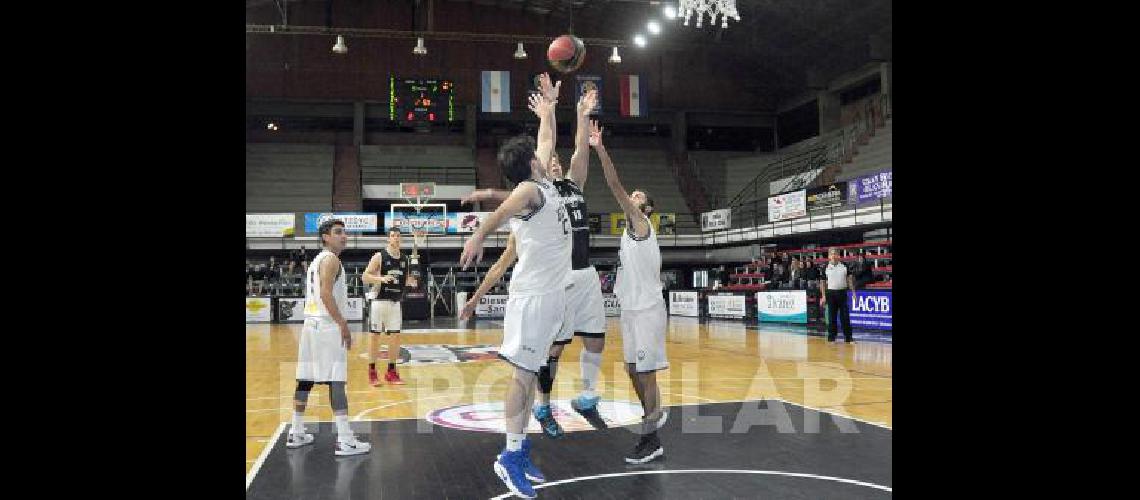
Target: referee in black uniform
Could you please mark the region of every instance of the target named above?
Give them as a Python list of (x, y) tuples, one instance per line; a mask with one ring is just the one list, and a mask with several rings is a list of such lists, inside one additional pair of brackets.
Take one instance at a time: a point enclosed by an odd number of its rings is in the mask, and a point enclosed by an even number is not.
[(824, 279), (820, 281), (821, 299), (822, 303), (827, 306), (828, 323), (828, 343), (836, 340), (838, 324), (841, 320), (846, 343), (853, 343), (850, 316), (850, 306), (847, 300), (847, 290), (854, 290), (852, 276), (847, 267), (839, 261), (839, 249), (833, 248), (829, 250), (829, 262), (824, 271)]

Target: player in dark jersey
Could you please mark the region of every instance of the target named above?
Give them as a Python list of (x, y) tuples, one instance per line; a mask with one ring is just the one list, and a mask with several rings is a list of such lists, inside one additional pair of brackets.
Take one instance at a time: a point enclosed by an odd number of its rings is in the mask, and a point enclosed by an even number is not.
[(368, 295), (371, 300), (370, 307), (370, 330), (373, 334), (370, 345), (369, 381), (372, 386), (379, 386), (379, 378), (375, 366), (379, 354), (380, 334), (385, 333), (389, 336), (388, 347), (388, 365), (384, 379), (388, 383), (396, 385), (404, 385), (394, 365), (399, 361), (402, 314), (401, 302), (406, 288), (416, 286), (415, 277), (409, 277), (410, 264), (407, 256), (400, 253), (401, 234), (399, 228), (393, 226), (388, 232), (388, 247), (374, 254), (362, 276), (365, 284), (374, 285)]
[[(563, 432), (550, 405), (550, 398), (560, 357), (566, 345), (576, 336), (582, 337), (584, 346), (580, 356), (583, 390), (571, 403), (571, 407), (585, 418), (597, 429), (608, 427), (596, 409), (600, 396), (596, 393), (602, 353), (605, 343), (606, 317), (599, 275), (589, 261), (589, 239), (588, 212), (583, 190), (587, 177), (589, 161), (589, 115), (596, 105), (597, 95), (596, 89), (584, 94), (577, 106), (577, 126), (574, 152), (571, 158), (569, 172), (564, 172), (557, 154), (553, 153), (547, 174), (562, 198), (572, 229), (572, 269), (570, 275), (572, 285), (567, 293), (566, 320), (549, 352), (547, 362), (538, 373), (539, 393), (533, 411), (545, 434), (552, 438), (562, 437)], [(507, 193), (484, 189), (469, 196), (462, 202), (500, 198)], [(497, 280), (499, 276), (489, 275), (487, 279)]]

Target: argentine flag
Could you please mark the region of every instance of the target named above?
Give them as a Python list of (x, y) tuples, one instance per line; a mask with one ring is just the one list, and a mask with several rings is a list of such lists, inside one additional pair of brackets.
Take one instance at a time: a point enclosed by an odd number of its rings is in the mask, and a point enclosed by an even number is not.
[(482, 71), (482, 102), (481, 111), (491, 113), (510, 113), (510, 71)]

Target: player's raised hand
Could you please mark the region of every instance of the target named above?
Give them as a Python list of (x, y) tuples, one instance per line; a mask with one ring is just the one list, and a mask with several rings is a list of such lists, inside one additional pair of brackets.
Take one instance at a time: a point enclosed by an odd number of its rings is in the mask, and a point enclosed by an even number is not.
[(588, 141), (589, 145), (593, 147), (597, 147), (602, 146), (602, 135), (603, 129), (599, 127), (597, 120), (590, 120), (590, 129)]
[(528, 108), (540, 118), (550, 111), (553, 107), (553, 103), (546, 101), (540, 94), (531, 94), (528, 98)]
[(561, 81), (553, 84), (552, 85), (549, 73), (542, 73), (539, 77), (539, 82), (540, 90), (545, 100), (553, 104), (557, 102), (559, 96)]
[(595, 107), (597, 102), (597, 89), (592, 89), (583, 94), (578, 103), (577, 107), (577, 111), (580, 116), (588, 115)]

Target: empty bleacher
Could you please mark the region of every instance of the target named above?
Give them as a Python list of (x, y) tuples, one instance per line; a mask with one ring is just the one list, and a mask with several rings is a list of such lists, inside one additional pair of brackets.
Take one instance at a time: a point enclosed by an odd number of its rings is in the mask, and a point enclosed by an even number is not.
[(310, 144), (246, 143), (246, 212), (293, 212), (311, 210), (326, 211), (332, 209), (332, 187), (335, 150), (334, 145)]
[(836, 180), (843, 181), (857, 177), (892, 169), (892, 119), (887, 119), (884, 126), (875, 130), (874, 134), (867, 144), (859, 146), (852, 162), (844, 165)]
[(362, 185), (391, 185), (403, 182), (435, 182), (442, 185), (476, 185), (475, 156), (471, 148), (463, 146), (445, 145), (362, 145), (360, 151)]
[[(638, 188), (647, 190), (654, 199), (657, 212), (687, 213), (689, 210), (675, 180), (666, 151), (642, 149), (607, 149), (623, 185), (628, 192)], [(584, 191), (590, 213), (622, 211), (606, 184), (601, 165), (596, 153), (591, 150), (589, 173)], [(569, 169), (570, 160), (573, 149), (557, 148), (564, 169)]]

